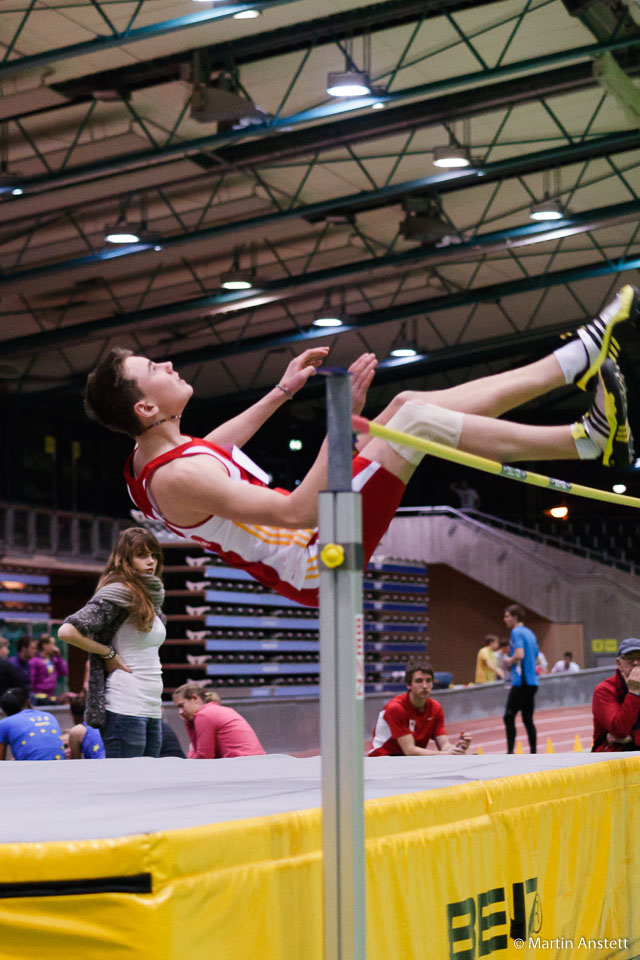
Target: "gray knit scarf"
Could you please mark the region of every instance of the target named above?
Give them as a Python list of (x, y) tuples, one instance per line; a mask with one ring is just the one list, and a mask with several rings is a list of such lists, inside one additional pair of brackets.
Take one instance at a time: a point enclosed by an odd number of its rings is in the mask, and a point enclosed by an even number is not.
[[(130, 587), (122, 581), (114, 581), (106, 584), (96, 591), (94, 597), (105, 599), (117, 606), (124, 608), (130, 608), (132, 601), (132, 595)], [(162, 581), (156, 576), (140, 573), (139, 577), (156, 611), (160, 609), (164, 600), (165, 591)]]

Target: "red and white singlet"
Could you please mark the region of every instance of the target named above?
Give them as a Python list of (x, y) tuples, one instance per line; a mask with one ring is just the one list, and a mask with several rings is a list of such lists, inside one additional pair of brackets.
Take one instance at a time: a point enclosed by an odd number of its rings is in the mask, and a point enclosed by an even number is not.
[[(208, 454), (223, 464), (231, 480), (266, 486), (256, 475), (263, 472), (235, 447), (231, 452), (206, 440), (192, 439), (148, 462), (137, 477), (133, 473), (133, 452), (126, 462), (124, 474), (129, 493), (134, 503), (148, 518), (160, 521), (175, 534), (202, 544), (206, 548), (216, 553), (229, 565), (247, 570), (258, 582), (282, 595), (308, 606), (317, 606), (319, 579), (317, 529), (290, 529), (243, 523), (212, 515), (192, 527), (178, 527), (164, 517), (150, 495), (149, 482), (154, 471), (164, 464), (180, 457)], [(353, 462), (353, 489), (362, 493), (363, 515), (363, 547), (366, 563), (386, 530), (401, 500), (405, 487), (399, 479), (375, 462), (356, 456)]]

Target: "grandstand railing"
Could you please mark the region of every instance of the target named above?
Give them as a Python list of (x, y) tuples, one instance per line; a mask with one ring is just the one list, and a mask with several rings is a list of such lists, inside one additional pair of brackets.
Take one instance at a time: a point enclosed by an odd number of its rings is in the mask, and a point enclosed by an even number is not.
[(131, 520), (108, 517), (0, 502), (0, 548), (4, 555), (26, 556), (41, 555), (78, 559), (106, 560), (121, 530), (132, 524)]
[[(632, 529), (629, 524), (622, 525), (619, 520), (597, 517), (572, 522), (565, 527), (564, 537), (549, 533), (509, 520), (496, 517), (474, 509), (461, 509), (448, 506), (423, 506), (419, 507), (400, 507), (397, 513), (401, 515), (446, 516), (461, 518), (502, 530), (539, 543), (545, 544), (587, 559), (634, 574), (640, 572), (640, 563), (636, 561), (635, 553), (640, 544), (640, 530)], [(606, 549), (598, 548), (601, 542)]]
[[(0, 549), (4, 554), (31, 555), (40, 554), (65, 558), (103, 560), (107, 558), (121, 530), (132, 524), (132, 520), (12, 504), (0, 501)], [(572, 521), (562, 528), (563, 536), (471, 509), (461, 509), (448, 506), (399, 507), (399, 515), (442, 515), (463, 518), (557, 548), (602, 564), (636, 574), (640, 570), (640, 525), (596, 516)], [(143, 522), (147, 526), (157, 527), (154, 531), (162, 541), (177, 539), (160, 524), (152, 524), (136, 511), (132, 511), (133, 522)]]

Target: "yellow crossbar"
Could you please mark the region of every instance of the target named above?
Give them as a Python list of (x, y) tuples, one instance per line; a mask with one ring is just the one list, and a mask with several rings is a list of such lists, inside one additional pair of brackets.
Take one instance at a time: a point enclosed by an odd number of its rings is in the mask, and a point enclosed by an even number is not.
[(498, 476), (567, 494), (636, 508), (640, 507), (640, 498), (589, 487), (554, 478), (504, 464), (433, 441), (429, 441), (398, 431), (368, 420), (363, 417), (354, 415), (351, 420), (356, 431), (416, 448), (430, 455), (435, 456)]

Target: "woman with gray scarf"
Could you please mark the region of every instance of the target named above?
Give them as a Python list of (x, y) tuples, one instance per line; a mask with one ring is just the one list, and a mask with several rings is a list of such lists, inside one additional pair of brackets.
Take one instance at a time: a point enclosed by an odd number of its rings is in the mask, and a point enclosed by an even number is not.
[(67, 618), (58, 631), (59, 638), (90, 653), (90, 669), (85, 722), (101, 729), (107, 758), (158, 756), (161, 748), (161, 700), (163, 687), (159, 648), (166, 638), (165, 619), (161, 611), (164, 594), (162, 582), (162, 553), (157, 539), (143, 527), (133, 527), (122, 532), (99, 582), (97, 591), (84, 607)]

